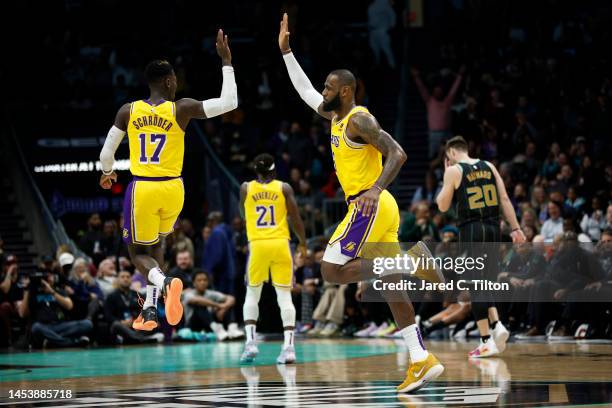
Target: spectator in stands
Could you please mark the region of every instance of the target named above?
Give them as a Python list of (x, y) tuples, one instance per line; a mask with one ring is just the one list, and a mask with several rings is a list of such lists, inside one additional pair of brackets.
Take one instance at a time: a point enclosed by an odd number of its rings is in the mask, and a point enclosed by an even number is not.
[(411, 213), (406, 216), (400, 228), (399, 235), (400, 241), (405, 242), (416, 242), (425, 238), (426, 237), (439, 241), (440, 237), (437, 229), (431, 218), (431, 212), (429, 206), (426, 202), (421, 202), (416, 205), (416, 209), (414, 211), (414, 215)]
[(115, 220), (106, 220), (103, 225), (103, 229), (102, 238), (100, 243), (101, 249), (105, 256), (118, 256), (123, 244), (121, 236), (118, 230), (117, 223)]
[(86, 254), (94, 259), (94, 263), (99, 262), (103, 256), (103, 249), (101, 243), (103, 239), (102, 224), (101, 218), (98, 213), (94, 213), (88, 218), (87, 225), (87, 230), (82, 237), (79, 246)]
[(429, 158), (433, 158), (437, 153), (441, 143), (452, 136), (450, 130), (451, 120), (450, 111), (451, 105), (458, 90), (466, 69), (465, 65), (462, 65), (456, 78), (448, 94), (445, 96), (442, 88), (439, 84), (434, 87), (432, 94), (430, 94), (425, 85), (421, 80), (419, 71), (413, 67), (411, 71), (422, 98), (426, 105), (429, 134)]
[(532, 329), (527, 333), (531, 336), (540, 334), (544, 328), (553, 318), (557, 318), (557, 327), (554, 334), (559, 337), (567, 335), (567, 322), (562, 318), (561, 305), (557, 303), (548, 303), (552, 300), (560, 301), (566, 299), (571, 293), (584, 288), (591, 283), (601, 280), (603, 272), (593, 257), (578, 244), (577, 237), (574, 232), (565, 232), (562, 236), (557, 238), (559, 245), (552, 258), (547, 265), (545, 278), (535, 282), (532, 294), (533, 300), (529, 305), (529, 314), (532, 318)]
[[(182, 219), (177, 225), (171, 239), (172, 243), (172, 253), (176, 254), (181, 251), (187, 250), (190, 254), (192, 261), (194, 258), (194, 245), (192, 239), (187, 235), (187, 231), (188, 232), (192, 233), (193, 226), (189, 220)], [(183, 228), (187, 228), (186, 232)]]
[(37, 347), (44, 346), (48, 344), (62, 347), (66, 346), (87, 345), (90, 340), (86, 335), (93, 329), (93, 322), (87, 319), (69, 321), (66, 316), (73, 309), (73, 302), (58, 284), (58, 274), (51, 272), (45, 271), (36, 276), (32, 277), (24, 290), (24, 296), (19, 313), (23, 317), (30, 317), (34, 323), (31, 328), (33, 345)]
[(529, 142), (536, 141), (538, 137), (538, 133), (534, 126), (529, 122), (526, 115), (521, 112), (517, 112), (515, 116), (517, 125), (512, 136), (512, 144), (516, 147), (521, 146), (525, 146)]
[(603, 213), (600, 198), (596, 196), (591, 200), (591, 212), (584, 215), (580, 224), (580, 226), (585, 233), (591, 238), (593, 242), (597, 242), (600, 239), (602, 230), (606, 227), (606, 218)]
[(197, 238), (195, 244), (195, 264), (202, 265), (204, 254), (205, 244), (210, 236), (212, 230), (209, 225), (204, 225), (206, 226), (202, 227), (200, 237)]
[(301, 333), (307, 332), (314, 327), (313, 316), (315, 306), (317, 305), (320, 293), (322, 291), (323, 281), (320, 270), (321, 262), (324, 252), (323, 247), (316, 247), (312, 252), (308, 251), (307, 258), (302, 260), (300, 255), (296, 253), (297, 258), (295, 264), (297, 274), (302, 276), (302, 292), (300, 297), (301, 303), (300, 318), (301, 316), (301, 325), (299, 331)]
[[(185, 290), (183, 297), (183, 302), (185, 310), (184, 318), (187, 327), (194, 331), (201, 331), (214, 332), (218, 340), (222, 341), (228, 338), (236, 338), (243, 337), (244, 333), (239, 329), (234, 316), (235, 297), (218, 291), (209, 289), (209, 280), (208, 276), (204, 271), (195, 269), (193, 277), (194, 288)], [(223, 326), (227, 324), (227, 330)]]
[(541, 186), (537, 185), (533, 187), (531, 195), (531, 207), (536, 211), (539, 222), (542, 223), (546, 220), (548, 215), (547, 210), (547, 199), (545, 189)]
[(80, 258), (75, 260), (69, 278), (69, 286), (72, 290), (70, 296), (74, 305), (71, 315), (78, 319), (87, 318), (91, 320), (101, 306), (101, 303), (104, 298), (104, 294), (98, 284), (97, 280), (93, 278), (89, 272), (87, 263), (84, 259)]
[(9, 347), (12, 343), (12, 330), (11, 321), (17, 314), (15, 306), (17, 301), (21, 299), (21, 294), (17, 286), (18, 275), (19, 273), (17, 259), (14, 255), (9, 255), (3, 264), (0, 264), (0, 347)]
[(426, 173), (424, 184), (417, 189), (412, 199), (411, 204), (413, 206), (422, 201), (424, 201), (430, 206), (435, 200), (442, 186), (439, 185), (434, 173), (431, 170)]
[(612, 228), (612, 204), (609, 204), (606, 211), (606, 215), (605, 230), (608, 230)]
[(216, 290), (229, 294), (234, 294), (235, 267), (234, 262), (234, 251), (232, 238), (227, 226), (223, 221), (223, 214), (220, 212), (211, 212), (208, 217), (208, 225), (211, 229), (211, 234), (206, 242), (204, 251), (205, 255), (202, 262), (203, 269), (209, 273), (212, 278), (213, 286)]
[(345, 305), (345, 291), (348, 286), (347, 284), (339, 285), (323, 282), (323, 292), (318, 304), (313, 313), (313, 318), (316, 322), (315, 326), (306, 334), (313, 336), (330, 337), (337, 335), (340, 331), (340, 327), (343, 321)]
[(582, 231), (575, 216), (571, 214), (565, 214), (563, 218), (563, 232), (572, 232), (576, 234), (578, 242), (586, 245), (582, 245), (582, 247), (589, 250), (593, 250), (593, 243), (590, 237), (584, 233)]
[(383, 53), (390, 68), (394, 69), (396, 65), (395, 58), (391, 46), (391, 40), (389, 32), (396, 25), (396, 14), (389, 0), (373, 0), (368, 9), (368, 18), (369, 44), (374, 56), (375, 63), (378, 65), (380, 62), (381, 52)]
[(547, 156), (542, 166), (541, 174), (544, 178), (549, 179), (553, 179), (556, 175), (560, 169), (558, 161), (558, 157), (561, 151), (560, 144), (556, 142), (552, 143)]
[(576, 214), (580, 214), (584, 205), (586, 202), (584, 198), (578, 195), (578, 190), (577, 186), (573, 185), (568, 188), (567, 193), (567, 198), (565, 202), (565, 206), (571, 207)]
[(116, 268), (115, 262), (110, 259), (104, 259), (99, 263), (97, 274), (96, 281), (102, 292), (104, 296), (108, 296), (112, 292), (115, 290), (114, 285), (117, 273)]
[(529, 298), (529, 294), (535, 283), (543, 278), (547, 266), (544, 257), (531, 245), (520, 245), (511, 251), (502, 265), (503, 270), (498, 276), (498, 282), (509, 282), (512, 299), (515, 301), (501, 307), (507, 309), (506, 314), (510, 324), (510, 329), (514, 330), (518, 329), (520, 323), (526, 321), (527, 305), (524, 300)]
[(544, 241), (544, 242), (551, 243), (555, 237), (563, 233), (563, 221), (562, 217), (563, 213), (563, 208), (562, 203), (555, 201), (548, 201), (548, 213), (549, 217), (542, 226), (540, 233)]
[(166, 276), (175, 277), (181, 279), (184, 288), (188, 288), (192, 287), (193, 264), (193, 260), (191, 254), (188, 249), (184, 249), (177, 252), (175, 259), (176, 266), (171, 269)]
[(137, 318), (140, 312), (141, 308), (138, 302), (138, 296), (136, 292), (130, 288), (132, 280), (132, 277), (129, 271), (123, 270), (118, 273), (117, 280), (117, 289), (112, 292), (107, 296), (104, 307), (106, 319), (110, 325), (110, 332), (116, 342), (120, 344), (127, 343), (162, 342), (164, 338), (163, 333), (157, 333), (151, 334), (148, 332), (133, 330), (132, 325), (133, 321)]

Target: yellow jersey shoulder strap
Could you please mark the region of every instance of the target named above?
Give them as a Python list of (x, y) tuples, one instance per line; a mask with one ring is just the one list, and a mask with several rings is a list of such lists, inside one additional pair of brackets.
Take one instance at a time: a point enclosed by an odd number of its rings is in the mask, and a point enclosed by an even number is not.
[(355, 106), (342, 120), (342, 138), (347, 146), (352, 149), (360, 149), (368, 144), (360, 143), (350, 140), (346, 135), (346, 129), (351, 116), (356, 113), (361, 112), (369, 113), (369, 111), (366, 107), (362, 106)]

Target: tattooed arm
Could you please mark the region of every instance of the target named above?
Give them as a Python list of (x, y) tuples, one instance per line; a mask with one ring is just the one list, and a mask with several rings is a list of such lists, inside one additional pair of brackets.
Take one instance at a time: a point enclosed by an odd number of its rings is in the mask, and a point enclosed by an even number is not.
[(350, 117), (346, 132), (349, 139), (355, 142), (372, 144), (386, 158), (382, 172), (372, 188), (354, 200), (357, 206), (365, 216), (369, 216), (375, 210), (378, 203), (378, 198), (381, 192), (388, 187), (391, 182), (395, 179), (407, 157), (401, 146), (387, 132), (383, 131), (375, 118), (371, 114), (364, 112), (359, 112), (354, 114)]

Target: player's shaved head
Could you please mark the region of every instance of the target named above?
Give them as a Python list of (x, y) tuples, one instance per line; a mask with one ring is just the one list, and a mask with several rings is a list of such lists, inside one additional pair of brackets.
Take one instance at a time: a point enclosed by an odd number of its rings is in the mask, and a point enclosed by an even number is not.
[(356, 86), (356, 79), (352, 72), (346, 69), (340, 69), (332, 71), (329, 75), (337, 77), (339, 87), (345, 86), (349, 86), (353, 92), (355, 92)]

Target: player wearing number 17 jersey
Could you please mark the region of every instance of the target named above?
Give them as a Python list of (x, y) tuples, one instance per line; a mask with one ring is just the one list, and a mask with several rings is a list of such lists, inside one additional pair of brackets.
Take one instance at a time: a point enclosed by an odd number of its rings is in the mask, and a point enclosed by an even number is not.
[(150, 90), (150, 98), (126, 104), (120, 108), (100, 154), (102, 169), (100, 184), (103, 189), (110, 189), (117, 176), (113, 170), (114, 154), (126, 132), (129, 140), (130, 168), (133, 178), (126, 189), (123, 215), (124, 219), (123, 238), (135, 267), (143, 273), (148, 272), (148, 281), (153, 284), (147, 286), (142, 312), (132, 324), (133, 329), (149, 331), (158, 327), (156, 304), (160, 290), (165, 299), (165, 314), (169, 324), (176, 325), (182, 319), (183, 309), (181, 303), (182, 281), (177, 278), (166, 277), (160, 268), (164, 265), (162, 241), (165, 236), (172, 233), (184, 202), (184, 188), (181, 176), (183, 162), (185, 130), (190, 120), (210, 118), (237, 108), (237, 91), (227, 37), (219, 29), (216, 42), (217, 51), (222, 60), (223, 83), (220, 97), (203, 101), (187, 98), (174, 101), (177, 87), (177, 79), (171, 64), (162, 60), (154, 60), (146, 66), (145, 74)]

